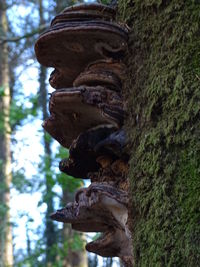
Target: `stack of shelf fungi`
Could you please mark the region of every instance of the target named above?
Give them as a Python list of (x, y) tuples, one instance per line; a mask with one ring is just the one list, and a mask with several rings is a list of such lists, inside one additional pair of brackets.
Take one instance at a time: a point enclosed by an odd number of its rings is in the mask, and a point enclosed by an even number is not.
[(55, 68), (50, 77), (49, 82), (56, 90), (51, 94), (49, 107), (50, 117), (42, 124), (45, 130), (64, 147), (69, 149), (69, 158), (61, 160), (60, 167), (61, 171), (76, 178), (91, 179), (90, 187), (78, 190), (73, 203), (68, 203), (65, 208), (57, 211), (51, 216), (53, 220), (71, 224), (73, 229), (85, 232), (101, 232), (102, 234), (97, 240), (87, 244), (86, 249), (104, 257), (120, 257), (124, 262), (126, 266), (132, 266), (131, 239), (128, 227), (128, 183), (126, 178), (128, 169), (128, 155), (126, 151), (126, 136), (122, 128), (125, 115), (124, 105), (121, 94), (122, 84), (125, 77), (125, 67), (122, 61), (126, 52), (128, 35), (126, 29), (114, 21), (115, 15), (115, 10), (105, 5), (93, 4), (85, 4), (67, 8), (54, 18), (49, 29), (41, 35), (35, 45), (35, 50), (38, 61), (44, 66)]

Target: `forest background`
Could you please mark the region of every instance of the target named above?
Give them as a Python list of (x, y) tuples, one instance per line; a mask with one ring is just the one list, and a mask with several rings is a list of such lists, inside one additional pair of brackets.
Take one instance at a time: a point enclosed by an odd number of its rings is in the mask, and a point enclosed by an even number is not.
[[(200, 0), (167, 0), (118, 0), (118, 19), (130, 27), (128, 54), (126, 58), (127, 74), (124, 86), (124, 96), (127, 100), (128, 119), (124, 125), (129, 136), (131, 153), (129, 164), (130, 192), (133, 211), (132, 222), (135, 228), (132, 235), (134, 260), (135, 266), (149, 267), (162, 266), (172, 266), (181, 267), (200, 266), (200, 214), (199, 210), (200, 204), (200, 141), (199, 137), (200, 121), (200, 93), (199, 89), (200, 73), (199, 59), (200, 43), (199, 33), (200, 25)], [(47, 70), (35, 63), (33, 46), (39, 33), (44, 30), (56, 13), (74, 1), (54, 1), (0, 0), (0, 204), (0, 267), (11, 266), (75, 266), (73, 259), (90, 266), (114, 265), (111, 260), (99, 263), (95, 257), (89, 256), (89, 265), (83, 250), (83, 241), (86, 237), (75, 234), (67, 227), (49, 221), (50, 212), (69, 201), (74, 190), (82, 184), (81, 179), (75, 184), (71, 182), (72, 178), (58, 174), (57, 163), (58, 159), (68, 156), (66, 151), (61, 150), (41, 128), (41, 123), (47, 115), (47, 101), (49, 91), (47, 89)], [(38, 206), (34, 209), (29, 199), (33, 199)], [(40, 220), (36, 221), (36, 212), (41, 215)], [(27, 158), (22, 160), (22, 154)]]
[[(34, 51), (34, 44), (39, 34), (47, 28), (52, 18), (65, 7), (84, 1), (44, 0), (31, 1), (25, 0), (0, 0), (0, 7), (0, 267), (11, 266), (43, 266), (90, 267), (103, 266), (108, 267), (121, 265), (114, 259), (101, 259), (91, 254), (86, 255), (84, 248), (85, 239), (91, 238), (72, 231), (69, 226), (55, 223), (48, 216), (56, 209), (64, 205), (71, 200), (75, 191), (83, 185), (83, 181), (67, 177), (59, 172), (58, 165), (60, 159), (67, 156), (67, 151), (54, 142), (49, 135), (44, 132), (41, 126), (42, 122), (48, 115), (48, 95), (53, 90), (48, 85), (49, 70), (39, 65), (36, 61)], [(101, 1), (105, 3), (110, 1)]]

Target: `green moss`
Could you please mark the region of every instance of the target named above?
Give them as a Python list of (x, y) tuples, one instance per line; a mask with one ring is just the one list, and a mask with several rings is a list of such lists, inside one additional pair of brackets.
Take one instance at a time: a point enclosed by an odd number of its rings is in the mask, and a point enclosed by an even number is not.
[(156, 0), (119, 0), (119, 16), (122, 22), (127, 24), (131, 28), (129, 46), (129, 52), (127, 56), (128, 68), (127, 79), (124, 90), (125, 97), (128, 101), (128, 107), (129, 117), (126, 123), (131, 142), (130, 177), (133, 203), (136, 208), (135, 215), (133, 219), (133, 243), (136, 266), (147, 267), (165, 266), (186, 267), (193, 267), (200, 266), (200, 121), (200, 40), (199, 36), (200, 20), (200, 1)]

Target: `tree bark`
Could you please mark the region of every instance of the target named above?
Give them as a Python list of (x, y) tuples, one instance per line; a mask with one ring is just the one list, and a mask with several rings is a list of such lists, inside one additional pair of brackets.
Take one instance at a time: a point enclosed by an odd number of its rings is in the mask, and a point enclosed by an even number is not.
[[(1, 185), (0, 194), (1, 213), (0, 226), (1, 235), (0, 244), (0, 262), (1, 266), (13, 266), (13, 257), (12, 234), (12, 228), (10, 222), (10, 189), (12, 180), (11, 157), (11, 139), (10, 114), (10, 106), (11, 98), (10, 94), (9, 77), (8, 49), (7, 43), (5, 43), (0, 45), (0, 86), (1, 90), (0, 103), (0, 117), (1, 121), (0, 138), (0, 177), (0, 181)], [(1, 1), (0, 8), (0, 35), (6, 36), (8, 28), (8, 25), (6, 13), (6, 1)]]
[(179, 267), (200, 266), (200, 200), (199, 196), (200, 184), (200, 140), (199, 136), (200, 122), (200, 92), (199, 88), (200, 82), (200, 69), (199, 58), (200, 44), (199, 40), (200, 8), (200, 1), (187, 1), (141, 0), (137, 1), (119, 0), (119, 15), (123, 23), (127, 23), (130, 28), (129, 53), (126, 59), (128, 67), (126, 84), (124, 88), (124, 97), (128, 104), (128, 116), (126, 127), (131, 143), (131, 154), (129, 178), (131, 183), (132, 211), (132, 233), (134, 252), (135, 266), (149, 267), (160, 266), (174, 266)]
[(112, 267), (113, 263), (113, 259), (111, 258), (107, 258), (106, 257), (104, 266), (107, 267)]
[[(43, 134), (44, 150), (45, 155), (44, 159), (45, 183), (46, 188), (45, 197), (45, 201), (47, 205), (47, 208), (45, 216), (45, 228), (46, 250), (46, 262), (47, 266), (52, 266), (55, 260), (56, 256), (53, 250), (53, 246), (57, 244), (56, 243), (57, 238), (54, 223), (50, 218), (50, 214), (54, 212), (53, 202), (52, 181), (51, 166), (52, 162), (51, 157), (51, 142), (44, 130)], [(47, 75), (47, 71), (45, 67), (40, 65), (39, 81), (39, 85), (40, 105), (41, 103), (43, 122), (48, 116), (48, 108), (47, 110), (48, 96), (46, 82)], [(39, 0), (39, 7), (40, 25), (45, 25), (43, 6), (43, 1)]]
[[(71, 225), (67, 224), (63, 224), (63, 243), (64, 245), (66, 241), (68, 243), (68, 247), (66, 252), (66, 256), (64, 259), (63, 263), (63, 267), (87, 267), (88, 265), (88, 263), (87, 254), (84, 248), (84, 247), (74, 250), (72, 247), (72, 243), (77, 242), (74, 240), (74, 236), (79, 234), (71, 228)], [(75, 194), (70, 193), (68, 189), (66, 188), (64, 189), (63, 190), (63, 202), (64, 206), (65, 204), (73, 201), (73, 195)], [(84, 234), (81, 234), (80, 232), (80, 240), (81, 238), (83, 242), (84, 240)]]
[[(51, 158), (51, 150), (49, 137), (48, 139), (45, 132), (43, 133), (44, 151), (45, 154), (44, 159), (44, 166), (45, 184), (46, 188), (45, 193), (45, 201), (47, 205), (47, 208), (45, 216), (45, 228), (46, 250), (46, 260), (47, 264), (53, 263), (55, 259), (55, 256), (52, 250), (53, 245), (56, 245), (56, 234), (55, 227), (53, 222), (50, 218), (50, 214), (54, 212), (53, 202), (52, 181), (52, 175), (50, 170), (52, 161)], [(47, 106), (47, 90), (45, 82), (46, 78), (46, 68), (42, 66), (40, 66), (40, 76), (39, 80), (40, 84), (40, 95), (41, 99), (42, 111), (43, 120), (44, 120), (48, 117)]]

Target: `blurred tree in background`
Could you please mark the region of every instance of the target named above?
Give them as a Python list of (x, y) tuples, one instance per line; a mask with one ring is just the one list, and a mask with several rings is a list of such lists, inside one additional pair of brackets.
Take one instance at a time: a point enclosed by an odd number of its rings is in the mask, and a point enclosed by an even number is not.
[[(11, 94), (10, 84), (9, 65), (9, 48), (7, 42), (0, 41), (0, 120), (0, 184), (0, 266), (12, 266), (13, 264), (12, 232), (10, 221), (10, 189), (12, 180), (11, 157), (11, 131), (10, 116)], [(0, 6), (0, 37), (6, 37), (8, 30), (8, 22), (6, 12), (7, 7), (6, 5), (6, 1), (1, 1)]]

